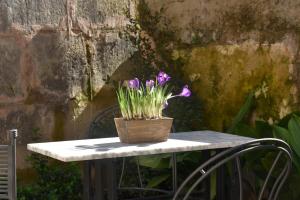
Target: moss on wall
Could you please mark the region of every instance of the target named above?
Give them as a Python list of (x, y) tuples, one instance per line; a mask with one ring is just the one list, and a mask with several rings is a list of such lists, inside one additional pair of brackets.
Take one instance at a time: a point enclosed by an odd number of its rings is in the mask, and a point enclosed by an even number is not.
[(230, 125), (231, 121), (243, 104), (246, 96), (251, 92), (255, 91), (255, 95), (257, 100), (257, 110), (256, 117), (267, 120), (271, 118), (274, 120), (281, 118), (295, 108), (297, 101), (294, 91), (296, 87), (291, 74), (293, 66), (290, 53), (286, 51), (285, 47), (279, 43), (268, 46), (259, 45), (251, 40), (238, 45), (213, 45), (205, 47), (196, 47), (186, 50), (174, 51), (173, 55), (173, 59), (180, 59), (183, 55), (185, 62), (183, 68), (185, 78), (191, 80), (193, 91), (203, 100), (206, 124), (210, 128), (218, 130), (222, 130)]
[[(161, 68), (174, 72), (185, 81), (190, 81), (193, 91), (203, 103), (205, 127), (217, 130), (223, 130), (227, 128), (243, 104), (247, 95), (251, 92), (255, 92), (256, 103), (252, 118), (267, 120), (271, 123), (283, 117), (291, 111), (298, 109), (298, 79), (297, 64), (299, 48), (299, 26), (300, 16), (294, 12), (300, 8), (291, 1), (285, 3), (269, 1), (259, 2), (250, 0), (238, 1), (232, 0), (224, 2), (216, 1), (201, 2), (193, 0), (173, 1), (141, 0), (139, 5), (140, 17), (139, 22), (142, 28), (152, 39), (155, 49), (157, 61)], [(291, 11), (285, 15), (285, 10)]]
[(57, 106), (54, 111), (54, 126), (53, 130), (52, 139), (55, 141), (59, 140), (63, 140), (64, 138), (64, 131), (66, 118), (66, 114), (63, 107), (61, 106)]

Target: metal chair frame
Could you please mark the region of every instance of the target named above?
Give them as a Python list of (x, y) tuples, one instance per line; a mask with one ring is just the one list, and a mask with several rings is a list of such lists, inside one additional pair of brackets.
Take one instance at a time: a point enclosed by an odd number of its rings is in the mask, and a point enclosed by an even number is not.
[(0, 199), (11, 200), (16, 200), (17, 198), (16, 185), (16, 140), (18, 133), (16, 129), (8, 131), (9, 137), (9, 144), (4, 145), (0, 145)]
[(216, 155), (203, 164), (194, 171), (189, 176), (181, 185), (178, 189), (173, 198), (173, 200), (187, 200), (191, 195), (195, 188), (203, 181), (207, 178), (215, 171), (227, 164), (229, 162), (234, 161), (237, 169), (239, 193), (238, 199), (243, 200), (243, 189), (242, 178), (243, 180), (241, 169), (240, 157), (250, 152), (261, 150), (269, 150), (273, 152), (278, 152), (268, 173), (262, 186), (257, 199), (262, 200), (267, 188), (267, 185), (274, 170), (279, 161), (282, 157), (286, 157), (286, 162), (271, 188), (268, 198), (268, 200), (276, 200), (280, 191), (290, 172), (292, 165), (292, 151), (287, 143), (281, 140), (272, 138), (268, 138), (266, 139), (261, 139), (252, 141), (239, 146), (234, 147), (226, 150)]
[[(172, 167), (172, 174), (173, 182), (172, 186), (173, 186), (171, 191), (159, 189), (151, 188), (146, 188), (143, 184), (142, 177), (139, 163), (137, 158), (136, 160), (136, 164), (139, 186), (140, 187), (128, 187), (122, 186), (123, 181), (125, 172), (126, 164), (126, 158), (122, 158), (122, 163), (121, 174), (118, 183), (117, 189), (120, 191), (128, 190), (126, 191), (135, 191), (139, 192), (146, 191), (157, 192), (163, 195), (159, 196), (156, 196), (152, 198), (144, 198), (147, 199), (156, 199), (162, 197), (172, 197), (177, 189), (177, 170), (176, 155), (174, 152), (171, 157)], [(84, 167), (85, 168), (84, 172), (85, 176), (84, 187), (85, 197), (89, 199), (91, 198), (92, 190), (90, 186), (91, 182), (91, 172), (93, 167), (95, 169), (95, 173), (96, 179), (100, 179), (96, 176), (101, 176), (100, 169), (101, 162), (93, 161), (87, 161)], [(103, 119), (105, 119), (109, 115), (113, 115), (120, 114), (119, 105), (114, 105), (102, 111), (98, 114), (90, 125), (88, 133), (89, 138), (93, 137), (92, 133), (92, 129)], [(139, 200), (144, 199), (140, 194)], [(176, 130), (172, 127), (172, 133)], [(93, 196), (98, 196), (94, 194)]]

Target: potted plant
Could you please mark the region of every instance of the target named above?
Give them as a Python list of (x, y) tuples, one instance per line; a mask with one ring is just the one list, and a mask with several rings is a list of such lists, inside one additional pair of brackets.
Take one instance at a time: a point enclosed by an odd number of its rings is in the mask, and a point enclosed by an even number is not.
[(159, 72), (155, 80), (147, 80), (144, 86), (137, 77), (132, 80), (126, 81), (121, 85), (119, 87), (117, 91), (118, 102), (121, 110), (122, 118), (115, 118), (115, 122), (118, 134), (121, 142), (128, 143), (158, 142), (161, 142), (167, 140), (170, 132), (173, 120), (172, 118), (164, 117), (162, 114), (163, 110), (167, 107), (169, 99), (176, 97), (188, 97), (192, 94), (187, 85), (183, 87), (182, 92), (177, 95), (172, 95), (168, 82), (171, 77), (163, 72)]

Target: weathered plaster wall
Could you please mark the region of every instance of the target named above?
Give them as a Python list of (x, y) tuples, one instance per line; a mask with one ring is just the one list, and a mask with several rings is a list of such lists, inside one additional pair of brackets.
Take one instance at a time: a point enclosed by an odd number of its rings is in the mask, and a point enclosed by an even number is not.
[[(0, 134), (4, 137), (4, 130), (14, 127), (20, 128), (19, 148), (20, 166), (24, 166), (22, 160), (25, 150), (25, 144), (39, 137), (47, 140), (83, 138), (90, 122), (99, 110), (114, 103), (115, 95), (109, 84), (105, 84), (108, 76), (116, 79), (124, 78), (133, 64), (130, 58), (135, 50), (124, 37), (124, 32), (128, 23), (127, 14), (135, 16), (136, 9), (134, 0), (34, 0), (30, 1), (20, 0), (15, 1), (4, 0), (0, 2)], [(299, 83), (300, 5), (298, 1), (286, 0), (257, 1), (253, 0), (212, 0), (208, 1), (188, 0), (139, 0), (140, 21), (142, 29), (141, 35), (148, 39), (161, 64), (180, 69), (185, 79), (190, 82), (195, 93), (202, 100), (204, 112), (203, 117), (208, 128), (222, 130), (228, 127), (233, 117), (238, 111), (249, 92), (255, 92), (257, 100), (255, 116), (271, 121), (280, 118), (292, 110), (298, 109), (299, 93)]]
[(5, 130), (12, 128), (18, 128), (20, 132), (18, 152), (19, 168), (24, 166), (23, 160), (26, 154), (25, 145), (36, 138), (40, 138), (44, 141), (50, 140), (82, 138), (86, 136), (87, 127), (97, 112), (103, 108), (114, 103), (114, 92), (109, 84), (105, 84), (107, 77), (119, 77), (120, 71), (128, 72), (127, 64), (134, 51), (132, 45), (122, 36), (128, 20), (127, 15), (135, 16), (135, 6), (134, 1), (128, 0), (35, 0), (28, 1), (24, 0), (13, 1), (9, 0), (1, 0), (0, 5), (0, 133), (1, 139), (5, 138)]
[(229, 0), (225, 1), (219, 0), (202, 1), (194, 0), (144, 0), (139, 10), (150, 10), (152, 17), (157, 16), (159, 20), (154, 22), (142, 15), (141, 23), (145, 30), (154, 38), (156, 49), (168, 63), (170, 68), (174, 67), (181, 68), (186, 80), (191, 81), (192, 87), (197, 96), (202, 100), (204, 112), (203, 117), (208, 128), (219, 130), (226, 129), (243, 104), (247, 95), (251, 92), (255, 92), (256, 102), (256, 110), (253, 114), (254, 118), (261, 118), (271, 122), (282, 117), (293, 110), (299, 110), (299, 79), (300, 11), (300, 1), (286, 0), (257, 1), (253, 0)]

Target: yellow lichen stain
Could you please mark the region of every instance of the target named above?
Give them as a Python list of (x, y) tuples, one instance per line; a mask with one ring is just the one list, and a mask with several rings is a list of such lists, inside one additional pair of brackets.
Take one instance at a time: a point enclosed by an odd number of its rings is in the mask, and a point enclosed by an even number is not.
[(89, 100), (87, 96), (81, 93), (79, 93), (75, 98), (73, 109), (73, 117), (72, 115), (73, 120), (75, 120), (84, 112), (87, 107), (89, 103)]
[[(293, 109), (298, 101), (295, 92), (295, 84), (290, 75), (292, 68), (292, 59), (293, 55), (287, 51), (283, 44), (261, 45), (253, 41), (247, 41), (238, 45), (212, 45), (205, 47), (195, 47), (186, 51), (189, 55), (184, 57), (188, 58), (183, 68), (185, 77), (191, 81), (193, 90), (202, 100), (204, 105), (204, 114), (207, 126), (212, 129), (221, 131), (229, 127), (233, 119), (243, 104), (247, 95), (251, 92), (255, 92), (255, 97), (257, 118), (267, 120), (271, 118), (275, 120), (279, 119)], [(178, 50), (173, 54), (173, 58), (179, 59), (182, 50)]]
[(65, 130), (66, 114), (64, 110), (63, 106), (56, 106), (54, 110), (54, 124), (52, 136), (52, 140), (57, 141), (63, 140), (64, 138)]

